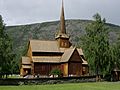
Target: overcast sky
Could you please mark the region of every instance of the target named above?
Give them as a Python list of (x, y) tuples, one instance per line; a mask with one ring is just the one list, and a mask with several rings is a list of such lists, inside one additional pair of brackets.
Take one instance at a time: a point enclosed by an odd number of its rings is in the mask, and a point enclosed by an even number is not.
[[(61, 0), (0, 0), (0, 13), (3, 17), (4, 21), (7, 25), (18, 25), (22, 24), (39, 23), (43, 22), (59, 20), (61, 7)], [(107, 22), (115, 24), (120, 25), (120, 0), (64, 0), (65, 14), (66, 19), (89, 19), (91, 20), (93, 15), (98, 12), (99, 13), (100, 13), (102, 17), (106, 18)]]

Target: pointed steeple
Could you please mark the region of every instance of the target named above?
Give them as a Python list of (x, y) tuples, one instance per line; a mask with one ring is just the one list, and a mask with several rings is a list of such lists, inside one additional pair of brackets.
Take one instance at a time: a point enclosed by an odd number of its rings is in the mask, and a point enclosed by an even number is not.
[(64, 9), (64, 5), (63, 0), (62, 1), (62, 6), (61, 10), (60, 23), (60, 27), (59, 31), (55, 37), (56, 39), (59, 38), (69, 38), (69, 37), (66, 32), (65, 20)]
[(65, 19), (64, 11), (64, 7), (63, 0), (62, 1), (62, 6), (61, 10), (60, 23), (60, 28), (58, 33), (56, 34), (55, 38), (58, 42), (59, 47), (64, 48), (68, 48), (72, 45), (71, 44), (69, 40), (69, 37), (66, 32)]
[(65, 19), (64, 12), (64, 5), (63, 0), (62, 1), (62, 7), (61, 11), (60, 24), (60, 31), (61, 33), (66, 34)]

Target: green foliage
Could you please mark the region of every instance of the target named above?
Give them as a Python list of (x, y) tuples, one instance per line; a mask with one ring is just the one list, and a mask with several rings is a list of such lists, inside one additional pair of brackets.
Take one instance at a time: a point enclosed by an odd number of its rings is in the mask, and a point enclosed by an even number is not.
[[(27, 44), (30, 38), (31, 39), (48, 40), (55, 40), (54, 35), (55, 37), (55, 35), (58, 31), (59, 26), (59, 22), (57, 21), (53, 21), (55, 22), (49, 22), (34, 24), (27, 25), (13, 26), (7, 26), (6, 29), (7, 34), (9, 34), (9, 35), (13, 41), (13, 52), (17, 53), (16, 54), (15, 59), (14, 57), (15, 65), (14, 63), (15, 67), (16, 70), (17, 69), (17, 73), (19, 71), (19, 67), (22, 54), (23, 55), (25, 55), (26, 48), (25, 50)], [(67, 33), (70, 35), (70, 39), (73, 45), (79, 45), (78, 40), (80, 39), (77, 37), (84, 35), (85, 35), (86, 31), (85, 32), (85, 28), (89, 23), (93, 22), (89, 20), (66, 20), (66, 25)], [(118, 35), (118, 34), (120, 31), (120, 27), (116, 25), (110, 24), (106, 24), (105, 26), (109, 27), (110, 31), (110, 36), (109, 38), (111, 43), (116, 42)], [(15, 71), (16, 71), (15, 69), (14, 72)]]
[(112, 51), (113, 51), (111, 55), (112, 57), (113, 62), (114, 62), (112, 66), (114, 67), (112, 68), (115, 68), (120, 69), (120, 34), (119, 37), (116, 43), (112, 45)]
[(60, 70), (56, 68), (54, 69), (49, 73), (52, 75), (56, 75), (60, 76), (61, 74), (61, 70)]
[(12, 42), (10, 38), (6, 32), (5, 25), (3, 22), (2, 17), (0, 14), (0, 72), (3, 73), (11, 73), (12, 71), (13, 60), (14, 54), (12, 52)]
[(92, 71), (97, 74), (104, 74), (110, 72), (110, 65), (109, 65), (111, 61), (110, 61), (109, 57), (110, 59), (110, 53), (109, 49), (110, 51), (109, 38), (109, 31), (107, 27), (106, 29), (105, 22), (106, 20), (104, 19), (102, 20), (100, 15), (98, 14), (94, 15), (93, 17), (95, 21), (90, 24), (86, 27), (86, 34), (82, 37), (81, 38), (81, 45), (83, 48), (88, 61), (89, 62), (91, 71)]

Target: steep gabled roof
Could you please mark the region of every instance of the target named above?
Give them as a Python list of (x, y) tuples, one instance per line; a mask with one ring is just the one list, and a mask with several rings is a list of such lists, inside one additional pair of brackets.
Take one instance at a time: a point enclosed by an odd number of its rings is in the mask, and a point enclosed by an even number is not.
[[(72, 47), (72, 46), (69, 48), (61, 48), (58, 46), (58, 42), (56, 41), (49, 41), (35, 40), (31, 40), (30, 39), (29, 44), (31, 48), (31, 51), (34, 52), (44, 52), (48, 53), (46, 52), (57, 53), (63, 53), (63, 55), (61, 56), (41, 56), (37, 57), (33, 56), (32, 58), (33, 62), (48, 63), (57, 63), (68, 62), (76, 49), (77, 53), (78, 51), (79, 56), (84, 55), (82, 49), (80, 48), (81, 49), (75, 48)], [(30, 64), (30, 58), (28, 57), (22, 57), (22, 64)], [(81, 57), (79, 58), (81, 58), (83, 63), (81, 64), (88, 64), (86, 60), (85, 60)]]
[(67, 48), (61, 58), (61, 61), (59, 62), (68, 62), (73, 53), (75, 49), (76, 48), (69, 48), (68, 50)]
[(70, 48), (65, 50), (63, 55), (62, 55), (60, 63), (61, 62), (68, 62), (70, 58), (76, 49), (78, 53), (81, 58), (83, 63), (81, 64), (86, 64), (87, 65), (88, 64), (87, 61), (82, 58), (81, 55), (84, 55), (82, 51), (82, 49), (74, 48)]
[[(88, 62), (85, 60), (83, 52), (81, 48), (77, 48), (78, 52), (80, 55), (82, 59), (83, 63), (81, 64), (85, 65), (88, 65)], [(82, 56), (83, 56), (83, 57), (82, 58)]]
[(58, 42), (56, 41), (49, 41), (35, 40), (30, 40), (30, 45), (33, 53), (34, 52), (60, 52), (58, 45)]

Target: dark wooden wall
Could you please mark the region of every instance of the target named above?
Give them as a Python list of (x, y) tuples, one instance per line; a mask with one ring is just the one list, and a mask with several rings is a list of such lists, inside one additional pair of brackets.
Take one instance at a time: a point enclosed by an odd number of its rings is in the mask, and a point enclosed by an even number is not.
[(73, 53), (73, 54), (70, 59), (69, 61), (68, 68), (68, 73), (69, 75), (80, 76), (82, 75), (82, 61), (81, 57), (80, 57), (78, 52), (77, 51), (76, 49)]
[(57, 64), (53, 63), (35, 63), (34, 66), (34, 74), (47, 75), (49, 75), (52, 69), (58, 68), (59, 69), (62, 71), (64, 77), (65, 76), (72, 75), (77, 76), (81, 76), (83, 71), (82, 70), (83, 66), (82, 68), (82, 60), (77, 51), (76, 49), (73, 53), (73, 54), (68, 62), (67, 62), (63, 64), (59, 64), (55, 63)]
[(81, 62), (82, 64), (82, 59), (79, 54), (77, 50), (75, 50), (72, 55), (69, 61), (74, 62)]
[(82, 64), (77, 62), (70, 62), (68, 66), (69, 66), (68, 73), (70, 75), (77, 76), (81, 76), (82, 74)]
[(48, 75), (47, 76), (50, 74), (51, 70), (55, 69), (56, 68), (60, 69), (60, 64), (56, 64), (52, 63), (51, 64), (47, 63), (35, 63), (34, 66), (34, 74), (37, 75), (37, 74), (42, 75), (46, 75), (44, 76)]

